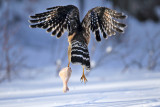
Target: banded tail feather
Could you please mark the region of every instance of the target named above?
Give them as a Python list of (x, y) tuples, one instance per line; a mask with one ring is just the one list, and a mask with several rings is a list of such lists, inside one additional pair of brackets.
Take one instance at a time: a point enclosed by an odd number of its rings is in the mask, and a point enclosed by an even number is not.
[(81, 64), (88, 72), (90, 69), (90, 60), (89, 53), (88, 49), (87, 44), (79, 41), (72, 41), (71, 57), (71, 62), (74, 64)]

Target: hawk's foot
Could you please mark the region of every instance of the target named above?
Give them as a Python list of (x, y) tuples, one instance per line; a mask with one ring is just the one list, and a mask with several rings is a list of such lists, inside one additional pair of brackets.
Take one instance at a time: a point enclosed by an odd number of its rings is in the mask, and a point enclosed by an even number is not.
[(80, 81), (86, 83), (87, 81), (87, 80), (84, 74), (84, 70), (83, 68), (83, 73), (81, 79), (80, 77)]

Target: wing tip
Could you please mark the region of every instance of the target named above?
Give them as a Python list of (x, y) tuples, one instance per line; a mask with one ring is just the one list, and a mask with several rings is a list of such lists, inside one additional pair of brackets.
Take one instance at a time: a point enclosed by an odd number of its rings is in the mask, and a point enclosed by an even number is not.
[(56, 36), (52, 34), (51, 34), (51, 36)]
[(129, 18), (128, 17), (128, 15), (124, 15), (126, 16), (125, 19)]
[(51, 32), (48, 32), (46, 29), (46, 33), (49, 33)]
[(51, 10), (53, 8), (46, 8), (46, 10)]
[(32, 23), (30, 22), (32, 21), (28, 20), (29, 23)]
[(34, 19), (38, 17), (34, 16), (29, 16), (29, 18), (33, 18)]
[(37, 26), (35, 25), (29, 25), (30, 28), (37, 28)]
[(122, 16), (123, 19), (127, 19), (128, 18), (128, 14), (127, 16), (126, 14), (122, 12), (121, 18)]
[(38, 20), (28, 20), (29, 23), (38, 23)]

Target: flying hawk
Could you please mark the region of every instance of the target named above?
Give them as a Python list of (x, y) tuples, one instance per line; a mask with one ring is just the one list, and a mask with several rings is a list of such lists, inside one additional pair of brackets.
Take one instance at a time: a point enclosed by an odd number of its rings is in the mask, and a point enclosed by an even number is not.
[(52, 32), (52, 36), (57, 35), (57, 38), (59, 38), (63, 35), (65, 30), (68, 31), (68, 40), (69, 44), (68, 49), (68, 68), (70, 64), (71, 61), (73, 64), (78, 64), (82, 65), (83, 71), (82, 78), (81, 76), (81, 81), (84, 81), (85, 84), (87, 80), (84, 74), (84, 70), (85, 68), (88, 72), (90, 69), (90, 58), (88, 49), (88, 45), (90, 41), (90, 30), (94, 33), (95, 37), (98, 42), (101, 41), (100, 32), (101, 30), (101, 33), (106, 40), (108, 37), (116, 34), (116, 32), (120, 32), (120, 33), (124, 32), (124, 27), (125, 29), (126, 25), (117, 21), (116, 19), (125, 19), (126, 17), (127, 16), (122, 13), (120, 13), (114, 10), (104, 7), (96, 7), (88, 11), (88, 12), (85, 16), (82, 22), (80, 22), (79, 13), (79, 11), (77, 7), (73, 5), (69, 5), (65, 6), (59, 6), (48, 8), (47, 7), (47, 12), (39, 13), (29, 17), (33, 19), (28, 21), (35, 24), (29, 26), (32, 28), (40, 28), (47, 29), (47, 32)]

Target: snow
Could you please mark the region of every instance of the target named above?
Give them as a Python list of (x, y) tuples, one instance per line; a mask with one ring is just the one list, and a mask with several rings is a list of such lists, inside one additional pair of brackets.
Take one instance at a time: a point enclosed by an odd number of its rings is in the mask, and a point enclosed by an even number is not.
[[(75, 107), (84, 106), (100, 106), (122, 107), (127, 106), (134, 107), (145, 106), (143, 107), (154, 106), (160, 106), (160, 72), (154, 72), (142, 71), (122, 74), (122, 73), (106, 73), (102, 69), (98, 71), (92, 73), (92, 75), (87, 76), (88, 82), (85, 84), (80, 82), (81, 72), (73, 69), (73, 73), (69, 82), (69, 92), (64, 94), (62, 90), (62, 80), (58, 77), (54, 77), (55, 73), (54, 70), (56, 69), (53, 67), (46, 67), (44, 68), (40, 68), (44, 70), (34, 78), (19, 79), (15, 79), (10, 82), (5, 82), (0, 85), (0, 103), (1, 107), (37, 107), (41, 107), (64, 106), (77, 106)], [(34, 72), (39, 69), (33, 69)]]
[(96, 66), (96, 62), (93, 60), (89, 63), (91, 64), (91, 68), (94, 68)]
[(112, 49), (111, 45), (110, 47), (109, 45), (106, 49), (106, 53), (111, 53)]

